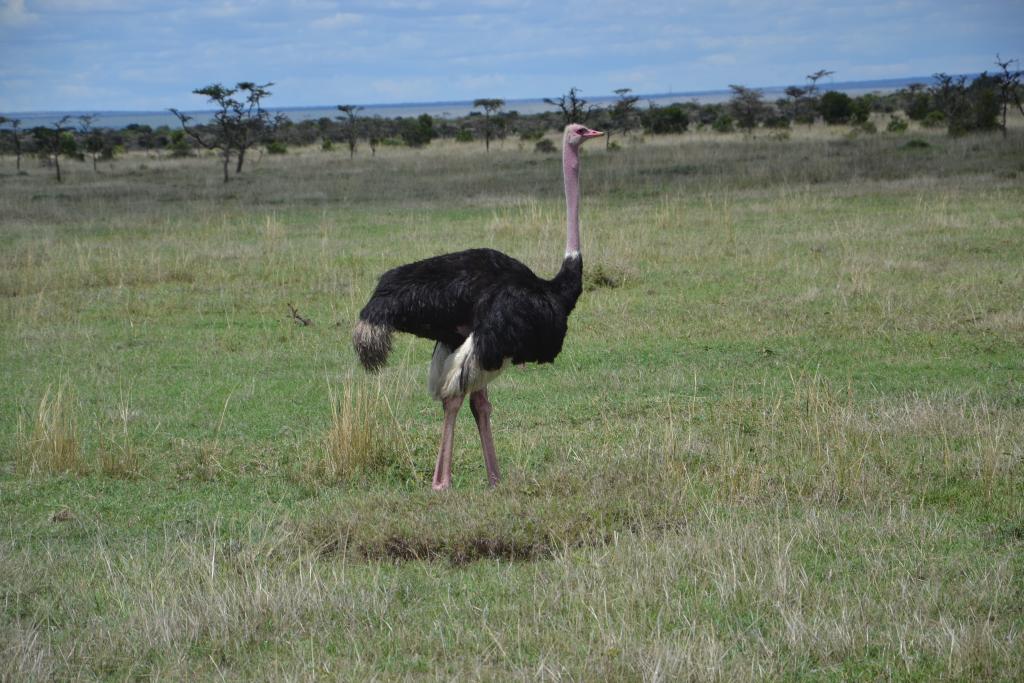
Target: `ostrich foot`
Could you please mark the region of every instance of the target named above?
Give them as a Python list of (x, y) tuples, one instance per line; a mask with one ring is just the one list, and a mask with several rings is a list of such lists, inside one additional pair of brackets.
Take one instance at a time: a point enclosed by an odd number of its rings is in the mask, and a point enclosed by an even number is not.
[(464, 399), (463, 395), (457, 395), (443, 400), (444, 418), (441, 442), (433, 479), (432, 488), (436, 491), (441, 491), (449, 488), (451, 484), (451, 473), (454, 430), (456, 418), (460, 407)]
[(474, 392), (470, 396), (470, 406), (479, 431), (488, 478), (489, 485), (494, 488), (500, 481), (500, 475), (491, 431), (489, 418), (493, 408), (487, 398), (487, 388)]

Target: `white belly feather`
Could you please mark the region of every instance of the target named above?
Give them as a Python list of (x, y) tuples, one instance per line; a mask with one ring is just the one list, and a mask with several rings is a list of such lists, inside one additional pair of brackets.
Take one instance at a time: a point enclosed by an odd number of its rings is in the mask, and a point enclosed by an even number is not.
[(473, 336), (471, 333), (463, 343), (453, 351), (447, 346), (438, 342), (433, 354), (428, 377), (428, 390), (435, 399), (440, 400), (477, 391), (484, 388), (508, 366), (510, 359), (506, 358), (499, 370), (489, 371), (482, 368), (474, 351)]

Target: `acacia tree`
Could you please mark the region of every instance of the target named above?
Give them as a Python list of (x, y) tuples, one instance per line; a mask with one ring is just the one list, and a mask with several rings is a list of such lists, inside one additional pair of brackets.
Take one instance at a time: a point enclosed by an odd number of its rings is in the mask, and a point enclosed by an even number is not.
[(967, 96), (966, 75), (955, 76), (944, 73), (938, 73), (933, 76), (935, 83), (931, 88), (932, 97), (947, 124), (947, 129), (950, 135), (957, 136), (965, 134), (969, 128), (968, 122), (970, 117), (970, 103)]
[(379, 116), (376, 116), (372, 118), (365, 119), (367, 126), (368, 141), (370, 148), (372, 157), (375, 157), (376, 150), (381, 142), (381, 124)]
[(808, 82), (808, 85), (804, 92), (810, 108), (812, 112), (808, 121), (808, 125), (813, 125), (814, 121), (813, 110), (817, 109), (817, 82), (824, 77), (833, 75), (836, 72), (829, 70), (821, 69), (805, 77)]
[(497, 114), (505, 105), (505, 100), (497, 98), (480, 98), (473, 101), (473, 108), (482, 108), (484, 112), (484, 129), (485, 151), (489, 152), (489, 144), (492, 138), (493, 133), (491, 119), (491, 114)]
[(21, 145), (21, 134), (20, 129), (21, 120), (19, 119), (0, 116), (0, 126), (9, 126), (9, 136), (12, 143), (12, 147), (16, 157), (16, 170), (20, 173)]
[(563, 125), (568, 125), (571, 123), (581, 123), (593, 112), (593, 107), (587, 107), (587, 100), (583, 99), (578, 96), (579, 89), (575, 87), (571, 87), (568, 93), (563, 95), (556, 99), (552, 98), (544, 98), (543, 102), (557, 107), (561, 110), (563, 119)]
[(741, 85), (729, 85), (733, 92), (733, 96), (729, 103), (729, 109), (738, 127), (751, 134), (767, 111), (767, 106), (763, 100), (763, 95), (760, 90), (748, 88)]
[[(194, 94), (205, 96), (218, 107), (210, 124), (202, 127), (189, 127), (188, 122), (193, 118), (173, 108), (169, 110), (180, 120), (183, 130), (202, 148), (220, 150), (223, 161), (224, 183), (229, 181), (228, 169), (232, 153), (237, 154), (236, 173), (241, 173), (247, 149), (267, 140), (286, 119), (282, 114), (272, 115), (262, 107), (262, 99), (271, 95), (268, 89), (273, 83), (259, 85), (252, 82), (238, 82), (234, 88), (227, 88), (218, 83), (194, 90)], [(241, 98), (234, 98), (237, 93), (244, 93)]]
[(92, 159), (94, 173), (98, 172), (97, 163), (97, 157), (104, 149), (104, 141), (102, 133), (93, 127), (93, 122), (96, 117), (95, 113), (92, 115), (82, 115), (78, 117), (78, 129), (83, 139), (83, 144), (85, 151), (89, 153)]
[(799, 112), (799, 103), (806, 94), (806, 90), (797, 86), (788, 86), (785, 90), (785, 94), (788, 99), (788, 116), (790, 120), (795, 122), (798, 118)]
[(632, 128), (637, 114), (635, 106), (640, 96), (631, 95), (632, 90), (628, 88), (620, 88), (613, 91), (619, 97), (610, 111), (611, 125), (606, 133), (606, 149), (610, 148), (610, 140), (614, 129), (625, 135)]
[[(354, 158), (354, 154), (357, 146), (357, 112), (364, 108), (356, 105), (338, 105), (337, 108), (346, 115), (348, 124), (347, 135), (347, 141), (350, 152), (350, 159)], [(344, 121), (346, 118), (340, 116), (336, 119)]]
[(72, 116), (68, 115), (63, 117), (48, 127), (42, 126), (31, 129), (37, 145), (54, 164), (57, 182), (62, 182), (62, 176), (60, 162), (60, 156), (74, 156), (78, 155), (76, 141), (71, 133), (73, 127), (66, 125)]
[(1000, 67), (1002, 73), (996, 75), (999, 95), (999, 105), (1001, 109), (1001, 129), (1003, 137), (1007, 136), (1006, 122), (1007, 118), (1007, 111), (1011, 102), (1024, 114), (1024, 104), (1021, 100), (1020, 95), (1022, 70), (1010, 70), (1010, 64), (1019, 63), (1019, 60), (1003, 60), (997, 52), (996, 65)]
[(808, 87), (806, 89), (806, 94), (812, 98), (816, 96), (817, 88), (817, 81), (824, 77), (833, 75), (836, 72), (829, 70), (822, 69), (806, 76), (809, 83)]

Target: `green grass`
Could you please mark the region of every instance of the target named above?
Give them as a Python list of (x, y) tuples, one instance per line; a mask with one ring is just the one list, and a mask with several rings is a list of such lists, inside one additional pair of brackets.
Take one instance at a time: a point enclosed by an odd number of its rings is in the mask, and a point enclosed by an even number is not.
[[(495, 439), (505, 481), (491, 492), (468, 410), (457, 427), (453, 491), (439, 495), (429, 490), (442, 412), (424, 390), (431, 343), (399, 336), (389, 367), (378, 378), (362, 375), (349, 344), (350, 329), (379, 272), (412, 259), (472, 246), (498, 247), (546, 274), (558, 269), (565, 220), (558, 161), (510, 141), (490, 152), (442, 143), (421, 151), (386, 148), (374, 159), (311, 151), (265, 158), (224, 186), (214, 159), (125, 158), (100, 170), (73, 165), (60, 186), (41, 168), (16, 176), (11, 159), (0, 160), (0, 369), (0, 679), (397, 679), (1020, 679), (1024, 674), (1024, 270), (1024, 137), (1017, 126), (1008, 139), (914, 133), (930, 145), (907, 149), (907, 137), (799, 129), (787, 140), (708, 135), (625, 141), (613, 154), (593, 146), (583, 158), (583, 249), (588, 281), (556, 364), (509, 370), (491, 386)], [(312, 325), (296, 324), (289, 303)]]

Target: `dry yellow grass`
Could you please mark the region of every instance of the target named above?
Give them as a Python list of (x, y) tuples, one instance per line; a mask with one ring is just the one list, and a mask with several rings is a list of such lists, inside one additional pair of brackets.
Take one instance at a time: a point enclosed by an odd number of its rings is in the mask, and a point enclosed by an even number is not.
[(330, 408), (330, 423), (323, 437), (322, 446), (317, 456), (308, 461), (304, 473), (307, 480), (320, 483), (348, 481), (356, 477), (385, 471), (390, 467), (406, 464), (399, 460), (400, 454), (408, 457), (407, 444), (402, 443), (404, 437), (379, 382), (360, 381), (350, 378), (345, 379), (339, 395), (334, 386), (328, 384), (328, 397)]
[(66, 384), (60, 384), (55, 391), (48, 386), (31, 416), (19, 415), (15, 440), (16, 460), (20, 470), (30, 476), (61, 473), (83, 473), (88, 469), (82, 453), (73, 399)]

